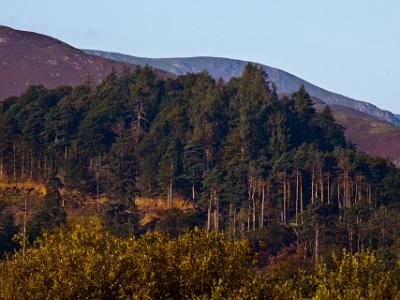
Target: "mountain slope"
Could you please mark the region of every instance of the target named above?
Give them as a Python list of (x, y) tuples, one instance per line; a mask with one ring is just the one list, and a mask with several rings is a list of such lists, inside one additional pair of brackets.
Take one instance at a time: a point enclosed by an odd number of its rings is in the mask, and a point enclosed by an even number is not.
[(87, 78), (89, 74), (94, 83), (98, 83), (114, 69), (118, 72), (122, 71), (124, 67), (137, 68), (135, 66), (124, 63), (112, 61), (108, 59), (97, 56), (87, 54), (65, 43), (50, 37), (36, 33), (17, 30), (4, 26), (0, 26), (0, 100), (10, 96), (19, 96), (30, 84), (42, 84), (49, 88), (53, 88), (62, 85), (69, 85), (74, 86), (83, 83)]
[[(345, 128), (346, 137), (360, 150), (370, 154), (388, 158), (397, 165), (400, 165), (400, 127), (374, 117), (351, 108), (339, 105), (330, 105), (336, 121)], [(325, 106), (324, 104), (316, 104), (316, 109), (321, 112)]]
[[(141, 65), (149, 65), (179, 75), (187, 73), (194, 73), (206, 70), (215, 78), (222, 78), (226, 81), (233, 77), (239, 77), (248, 61), (244, 61), (224, 58), (210, 57), (167, 58), (145, 58), (116, 53), (93, 50), (83, 50), (87, 53), (123, 62)], [(308, 92), (313, 96), (320, 99), (328, 104), (335, 104), (350, 107), (354, 109), (376, 117), (394, 124), (400, 124), (400, 117), (388, 111), (380, 109), (374, 105), (369, 103), (353, 99), (339, 94), (333, 93), (318, 87), (298, 77), (279, 69), (260, 64), (268, 75), (270, 80), (276, 83), (279, 93), (291, 93), (298, 90), (299, 86), (303, 84)]]

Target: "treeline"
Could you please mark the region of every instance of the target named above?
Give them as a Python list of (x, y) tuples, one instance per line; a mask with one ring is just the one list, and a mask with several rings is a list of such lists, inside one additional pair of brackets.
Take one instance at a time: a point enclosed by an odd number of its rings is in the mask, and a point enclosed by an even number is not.
[(316, 270), (297, 270), (290, 275), (281, 269), (276, 271), (259, 267), (258, 260), (247, 241), (243, 240), (235, 241), (197, 229), (172, 239), (158, 233), (148, 233), (139, 239), (131, 238), (120, 238), (105, 232), (79, 226), (71, 229), (64, 228), (56, 234), (43, 236), (35, 245), (0, 262), (0, 299), (198, 299), (398, 299), (400, 287), (400, 271), (398, 262), (391, 265), (370, 252), (361, 252), (353, 256), (344, 251), (337, 256), (331, 256), (317, 266)]
[(209, 230), (226, 230), (232, 238), (262, 233), (263, 238), (270, 240), (276, 251), (282, 246), (296, 243), (296, 247), (318, 258), (321, 242), (357, 250), (367, 247), (391, 247), (398, 236), (389, 230), (399, 223), (395, 214), (384, 224), (382, 217), (393, 213), (388, 207), (397, 209), (400, 197), (400, 173), (389, 161), (359, 152), (345, 138), (342, 127), (336, 123), (328, 106), (321, 114), (315, 111), (310, 97), (302, 86), (294, 95), (279, 96), (276, 87), (268, 81), (267, 75), (255, 65), (248, 64), (241, 77), (226, 82), (213, 80), (206, 72), (181, 76), (175, 79), (158, 78), (150, 68), (146, 67), (117, 76), (114, 72), (97, 87), (90, 82), (74, 88), (64, 86), (50, 91), (42, 86), (31, 86), (21, 97), (8, 99), (0, 104), (0, 178), (18, 182), (30, 179), (44, 181), (55, 176), (59, 178), (66, 189), (90, 193), (96, 197), (106, 195), (110, 202), (122, 205), (120, 211), (134, 204), (135, 195), (151, 196), (162, 195), (170, 203), (174, 195), (189, 198), (203, 207), (207, 217), (204, 226)]

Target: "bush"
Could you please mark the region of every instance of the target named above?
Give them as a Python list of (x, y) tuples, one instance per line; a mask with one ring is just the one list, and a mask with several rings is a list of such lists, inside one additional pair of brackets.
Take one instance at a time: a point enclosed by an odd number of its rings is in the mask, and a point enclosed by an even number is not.
[(122, 238), (105, 231), (76, 226), (71, 229), (63, 228), (58, 232), (53, 234), (45, 233), (24, 255), (21, 251), (0, 262), (0, 299), (172, 299), (400, 299), (400, 274), (398, 265), (386, 265), (370, 252), (361, 252), (353, 256), (344, 251), (340, 258), (334, 256), (325, 262), (321, 262), (315, 271), (300, 271), (287, 278), (280, 273), (256, 269), (256, 261), (248, 242), (227, 240), (223, 235), (208, 234), (202, 230), (196, 229), (171, 239), (160, 233), (147, 233), (139, 239), (132, 237)]
[(46, 234), (24, 253), (20, 252), (11, 258), (0, 263), (0, 287), (2, 299), (26, 299), (37, 298), (60, 299), (98, 299), (129, 298), (154, 299), (171, 298), (178, 299), (198, 296), (211, 297), (216, 288), (223, 289), (221, 295), (226, 296), (229, 291), (236, 290), (251, 277), (253, 260), (248, 243), (243, 241), (233, 242), (197, 229), (187, 233), (175, 239), (170, 239), (158, 233), (148, 233), (139, 239), (131, 238), (120, 238), (107, 232), (75, 226), (72, 230), (64, 229), (53, 235)]

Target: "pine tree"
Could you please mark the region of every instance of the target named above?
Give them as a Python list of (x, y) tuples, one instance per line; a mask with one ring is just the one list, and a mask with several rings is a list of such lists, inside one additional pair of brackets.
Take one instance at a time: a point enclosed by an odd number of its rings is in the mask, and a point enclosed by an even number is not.
[(139, 173), (137, 159), (135, 156), (135, 149), (136, 141), (133, 129), (125, 129), (120, 125), (115, 128), (117, 138), (111, 149), (108, 160), (108, 165), (109, 179), (107, 189), (107, 193), (113, 201), (127, 205), (130, 205), (134, 203), (134, 196), (137, 191), (136, 184), (136, 178)]

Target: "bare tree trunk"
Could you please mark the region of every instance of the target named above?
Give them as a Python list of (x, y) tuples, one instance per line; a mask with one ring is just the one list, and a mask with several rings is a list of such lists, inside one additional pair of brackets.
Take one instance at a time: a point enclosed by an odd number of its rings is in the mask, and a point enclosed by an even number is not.
[(233, 233), (233, 215), (232, 202), (230, 202), (229, 205), (229, 225), (228, 229), (229, 229), (228, 233), (232, 239)]
[(44, 168), (44, 178), (46, 181), (47, 177), (47, 155), (45, 155)]
[(167, 194), (167, 208), (169, 211), (170, 205), (170, 192), (169, 185), (168, 183)]
[(350, 209), (351, 205), (351, 195), (350, 191), (349, 178), (348, 172), (347, 170), (346, 179), (346, 189), (347, 187), (346, 193), (346, 197), (348, 204), (347, 208), (348, 206)]
[(98, 161), (96, 173), (96, 205), (98, 211), (99, 208), (99, 180), (100, 164), (100, 158), (99, 156)]
[(247, 231), (250, 231), (250, 202), (248, 203), (247, 216)]
[(253, 210), (252, 210), (253, 232), (256, 228), (256, 213), (255, 196), (255, 183), (253, 178), (252, 182), (253, 180), (252, 187), (252, 202)]
[(368, 184), (368, 203), (371, 204), (372, 203), (371, 198), (372, 198), (371, 195), (371, 186), (372, 185)]
[(263, 182), (262, 187), (262, 196), (261, 209), (261, 213), (260, 228), (263, 228), (264, 224), (264, 212), (265, 206), (264, 208), (265, 204), (265, 185)]
[(303, 187), (302, 178), (302, 174), (300, 174), (300, 206), (301, 220), (301, 224), (303, 224)]
[(342, 204), (341, 206), (340, 191), (340, 180), (338, 176), (337, 181), (337, 196), (338, 206), (340, 210), (342, 206)]
[(353, 255), (353, 245), (352, 247), (353, 239), (353, 234), (352, 227), (350, 226), (348, 226), (349, 243), (350, 250), (350, 254)]
[(311, 202), (313, 205), (314, 201), (314, 193), (315, 177), (315, 167), (313, 163), (312, 172), (312, 185), (311, 198)]
[(358, 200), (358, 175), (356, 175), (355, 180), (355, 196), (354, 200), (356, 204)]
[(267, 220), (266, 220), (268, 228), (269, 226), (269, 221), (268, 206), (269, 200), (271, 197), (271, 189), (270, 191), (271, 180), (268, 180), (267, 185), (266, 197), (265, 202), (266, 209), (267, 215), (266, 213)]
[(248, 184), (248, 200), (247, 217), (247, 230), (250, 231), (250, 224), (251, 220), (250, 222), (251, 206), (251, 179), (249, 179)]
[(30, 151), (30, 172), (29, 179), (32, 180), (33, 178), (33, 157), (32, 148)]
[(296, 188), (295, 211), (295, 223), (297, 226), (298, 222), (298, 210), (299, 194), (299, 170), (297, 167), (296, 172)]
[(322, 167), (320, 169), (320, 191), (321, 203), (324, 203), (324, 180), (323, 176)]
[(235, 240), (236, 234), (236, 204), (233, 212), (233, 236)]
[(318, 194), (319, 192), (319, 182), (320, 182), (317, 170), (315, 170), (315, 176), (314, 185), (315, 183), (314, 192), (315, 192), (314, 199), (315, 203), (320, 198)]
[(213, 226), (216, 233), (217, 233), (217, 216), (216, 209), (214, 206), (213, 215)]
[(40, 149), (39, 154), (39, 155), (37, 163), (37, 173), (36, 171), (37, 175), (36, 174), (37, 178), (39, 178), (43, 179), (42, 168), (42, 164), (41, 166), (42, 160), (41, 162), (42, 158), (42, 152)]
[(5, 177), (4, 170), (4, 157), (3, 153), (1, 158), (0, 165), (0, 179), (3, 179)]
[(258, 221), (258, 227), (261, 228), (261, 219), (262, 201), (262, 185), (260, 177), (259, 177), (257, 181), (257, 196), (256, 207), (260, 208), (259, 209), (259, 213), (256, 212), (257, 217)]
[(21, 158), (21, 181), (25, 180), (24, 179), (24, 170), (25, 172), (24, 168), (25, 164), (24, 159), (25, 161), (24, 153), (23, 151)]
[(208, 208), (207, 223), (207, 232), (210, 232), (211, 228), (211, 218), (212, 202), (212, 193), (210, 196)]
[(327, 196), (328, 198), (327, 199), (329, 205), (331, 201), (330, 200), (330, 173), (328, 170), (327, 179)]
[(286, 179), (286, 171), (284, 172), (283, 195), (283, 224), (286, 224), (286, 201), (287, 193), (286, 188), (287, 190)]
[(286, 215), (286, 220), (287, 222), (290, 212), (292, 203), (291, 200), (291, 185), (290, 178), (288, 175), (287, 182), (287, 196)]
[(193, 181), (192, 188), (192, 200), (194, 203), (195, 199), (195, 186)]
[(66, 144), (64, 147), (64, 160), (67, 160), (68, 156), (68, 147)]
[(152, 196), (152, 190), (150, 176), (148, 179), (148, 185), (149, 195)]
[(360, 242), (361, 238), (360, 234), (361, 220), (358, 216), (356, 220), (357, 224), (357, 252), (360, 251)]
[(345, 209), (347, 206), (347, 191), (346, 178), (346, 174), (344, 174), (343, 179), (343, 205)]
[(170, 209), (172, 209), (173, 193), (173, 181), (174, 180), (170, 179), (170, 185), (169, 189), (170, 197)]
[(217, 195), (215, 195), (215, 199), (214, 197), (216, 207), (215, 208), (214, 215), (215, 213), (215, 230), (217, 235), (219, 232), (219, 203)]
[(316, 224), (315, 231), (315, 262), (316, 268), (319, 262), (319, 252), (318, 254), (319, 248), (319, 229), (317, 225)]
[(16, 165), (16, 148), (17, 147), (13, 146), (13, 173), (14, 181), (17, 182), (17, 178)]
[[(355, 191), (354, 184), (353, 180), (349, 179), (349, 192), (350, 208), (354, 202), (355, 204), (356, 202), (356, 197), (357, 195)], [(355, 185), (357, 185), (357, 182), (355, 182)]]
[(27, 239), (26, 233), (26, 229), (27, 213), (27, 195), (25, 195), (24, 204), (24, 212), (23, 229), (23, 253), (25, 256), (26, 242), (26, 237)]

